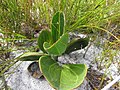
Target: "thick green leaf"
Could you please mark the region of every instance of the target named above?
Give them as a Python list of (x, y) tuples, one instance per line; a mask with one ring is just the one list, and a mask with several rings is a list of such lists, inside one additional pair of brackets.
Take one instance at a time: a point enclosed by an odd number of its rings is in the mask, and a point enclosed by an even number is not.
[(42, 30), (39, 35), (38, 40), (38, 45), (41, 50), (45, 53), (46, 53), (46, 52), (43, 47), (43, 43), (46, 42), (50, 42), (51, 38), (51, 34), (50, 31), (46, 30)]
[(78, 39), (73, 39), (69, 44), (65, 52), (66, 54), (67, 52), (67, 54), (77, 50), (85, 48), (88, 44), (89, 43), (89, 39), (87, 38), (76, 38)]
[(63, 34), (63, 37), (62, 35), (60, 39), (59, 37), (59, 40), (55, 42), (52, 46), (48, 45), (50, 44), (46, 42), (43, 44), (45, 50), (46, 50), (48, 54), (56, 55), (60, 55), (65, 52), (65, 51), (67, 47), (68, 41), (69, 37), (68, 39), (68, 34), (66, 33), (67, 34)]
[(51, 31), (52, 35), (53, 43), (57, 41), (63, 33), (64, 31), (64, 16), (62, 12), (58, 12), (53, 16), (52, 23), (52, 27), (51, 25), (52, 29), (52, 33)]
[(39, 59), (43, 54), (44, 53), (34, 52), (26, 52), (28, 53), (24, 53), (24, 54), (20, 56), (19, 60), (24, 61), (32, 61), (39, 60)]
[(42, 56), (39, 60), (40, 69), (45, 77), (47, 79), (51, 86), (57, 90), (71, 90), (79, 86), (83, 81), (85, 77), (87, 72), (87, 68), (86, 65), (82, 64), (68, 64), (60, 66), (55, 60), (52, 60), (50, 56)]

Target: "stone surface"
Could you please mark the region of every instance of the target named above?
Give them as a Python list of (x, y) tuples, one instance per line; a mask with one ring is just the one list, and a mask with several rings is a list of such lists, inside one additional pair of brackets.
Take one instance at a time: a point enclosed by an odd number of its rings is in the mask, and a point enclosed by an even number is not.
[[(6, 80), (8, 85), (9, 86), (13, 89), (11, 90), (54, 90), (48, 83), (44, 78), (40, 79), (36, 79), (31, 76), (27, 69), (28, 67), (32, 62), (28, 61), (24, 62), (19, 62), (14, 65), (9, 71), (9, 72), (13, 72), (11, 71), (15, 72), (9, 76)], [(91, 45), (86, 54), (84, 58), (83, 57), (86, 50), (85, 49), (79, 50), (69, 54), (70, 55), (66, 55), (59, 57), (59, 62), (64, 63), (74, 63), (72, 64), (79, 63), (83, 63), (87, 65), (88, 67), (93, 66), (94, 69), (97, 69), (97, 65), (94, 63), (92, 62), (96, 59), (95, 58), (102, 50), (92, 45)], [(88, 81), (86, 80), (84, 80), (83, 84), (74, 90), (92, 90), (89, 85)], [(19, 52), (19, 55), (20, 55), (21, 52)], [(115, 70), (114, 71), (117, 69), (115, 68), (114, 68)], [(17, 57), (18, 55), (18, 54), (16, 55)], [(111, 71), (114, 69), (110, 68), (112, 69)], [(17, 69), (14, 69), (15, 68)]]
[[(14, 90), (54, 90), (48, 83), (45, 79), (36, 79), (31, 76), (27, 69), (28, 67), (32, 62), (28, 61), (24, 62), (19, 62), (14, 65), (9, 71), (9, 72), (13, 72), (11, 71), (15, 72), (12, 74), (6, 79), (7, 81), (8, 86), (9, 86)], [(81, 50), (74, 52), (69, 55), (66, 55), (59, 57), (59, 61), (63, 63), (83, 63), (87, 64), (88, 68), (90, 64), (93, 59), (94, 55), (93, 54), (94, 50), (99, 50), (94, 48), (95, 47), (91, 47), (89, 51), (88, 49), (88, 54), (87, 52), (85, 58), (83, 58), (83, 57), (85, 50)], [(88, 82), (85, 80), (81, 86), (76, 89), (77, 90), (89, 90), (85, 88), (90, 88)], [(23, 52), (19, 52), (17, 53), (21, 53)], [(16, 68), (15, 70), (13, 69)]]
[[(7, 78), (7, 82), (8, 86), (10, 86), (12, 90), (54, 90), (45, 79), (45, 78), (36, 79), (32, 77), (28, 71), (27, 70), (28, 65), (32, 62), (27, 61), (29, 62), (22, 62), (20, 66), (15, 70), (13, 74), (12, 74)], [(91, 90), (89, 85), (87, 81), (85, 79), (83, 83), (83, 84), (76, 89), (74, 90)]]
[[(44, 79), (36, 79), (31, 76), (27, 69), (29, 65), (31, 62), (27, 61), (29, 62), (21, 62), (23, 63), (19, 62), (16, 64), (21, 63), (19, 67), (15, 70), (13, 74), (12, 74), (7, 78), (7, 82), (8, 84), (12, 89), (13, 90), (53, 90), (46, 80)], [(15, 67), (18, 65), (14, 66), (16, 65), (13, 66)]]

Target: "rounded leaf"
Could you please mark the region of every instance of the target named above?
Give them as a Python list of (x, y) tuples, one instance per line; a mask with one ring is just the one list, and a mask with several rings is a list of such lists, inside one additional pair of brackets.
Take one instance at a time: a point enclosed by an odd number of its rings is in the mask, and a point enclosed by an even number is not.
[(40, 69), (42, 72), (45, 78), (47, 79), (51, 86), (57, 90), (71, 90), (79, 86), (83, 81), (85, 77), (87, 72), (87, 68), (86, 65), (82, 64), (68, 64), (60, 66), (55, 60), (51, 59), (51, 57), (49, 56), (43, 56), (39, 59), (39, 63)]
[(46, 53), (46, 52), (43, 47), (43, 43), (46, 42), (50, 42), (51, 38), (51, 34), (50, 31), (46, 30), (42, 30), (39, 35), (38, 40), (38, 45), (41, 50), (45, 53)]
[(68, 39), (68, 34), (66, 33), (67, 34), (63, 34), (59, 40), (54, 43), (54, 44), (50, 46), (49, 43), (45, 42), (43, 46), (44, 46), (44, 48), (47, 52), (48, 54), (57, 55), (55, 56), (62, 55), (62, 53), (64, 53), (67, 47), (68, 42), (69, 38)]
[(57, 41), (60, 37), (60, 35), (61, 37), (64, 32), (64, 16), (62, 12), (58, 12), (53, 16), (52, 21), (52, 26), (51, 24), (52, 30), (51, 32), (52, 34), (53, 43)]
[(74, 51), (85, 48), (88, 44), (89, 42), (89, 38), (76, 38), (74, 39), (69, 43), (65, 52), (66, 53), (68, 54)]

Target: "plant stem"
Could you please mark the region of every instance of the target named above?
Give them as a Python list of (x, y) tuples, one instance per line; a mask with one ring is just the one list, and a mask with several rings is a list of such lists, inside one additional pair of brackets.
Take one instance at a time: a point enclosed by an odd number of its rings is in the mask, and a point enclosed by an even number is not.
[(84, 59), (87, 52), (91, 45), (91, 43), (90, 43), (87, 48), (83, 56)]

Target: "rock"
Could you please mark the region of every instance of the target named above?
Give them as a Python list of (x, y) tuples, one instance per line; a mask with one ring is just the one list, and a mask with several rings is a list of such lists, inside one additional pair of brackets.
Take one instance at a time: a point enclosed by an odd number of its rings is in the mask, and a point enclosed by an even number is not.
[[(44, 78), (37, 79), (32, 76), (31, 75), (27, 69), (28, 67), (32, 62), (30, 61), (26, 61), (22, 62), (19, 62), (15, 64), (12, 68), (10, 68), (9, 72), (13, 72), (13, 69), (14, 71), (14, 73), (9, 76), (6, 80), (8, 85), (13, 89), (11, 90), (54, 90)], [(85, 56), (85, 58), (83, 58), (84, 52), (85, 54), (85, 49), (80, 50), (73, 52), (68, 55), (64, 55), (60, 57), (58, 61), (62, 63), (74, 63), (72, 64), (79, 63), (83, 63), (87, 65), (89, 69), (91, 66), (96, 70), (97, 70), (97, 66), (95, 62), (94, 64), (93, 61), (94, 61), (96, 56), (100, 55), (100, 54), (102, 50), (103, 49), (100, 49), (92, 45), (88, 50)], [(89, 80), (85, 79), (83, 83), (78, 87), (74, 90), (92, 90), (92, 89), (90, 85)], [(111, 68), (110, 70), (112, 71), (113, 69)], [(15, 71), (14, 69), (15, 68)]]
[[(6, 79), (7, 83), (12, 89), (13, 90), (54, 90), (48, 83), (45, 79), (36, 79), (33, 77), (31, 75), (28, 71), (27, 69), (28, 67), (32, 62), (30, 61), (20, 62), (20, 61), (14, 65), (9, 71), (9, 72), (13, 71), (14, 68), (16, 68), (13, 74), (12, 74)], [(68, 55), (66, 55), (59, 57), (59, 61), (61, 60), (62, 63), (83, 63), (87, 64), (88, 68), (90, 63), (93, 59), (92, 60), (93, 56), (93, 53), (91, 49), (90, 49), (87, 54), (86, 53), (85, 59), (82, 57), (84, 53), (84, 52), (83, 51), (85, 50), (79, 51), (81, 50), (79, 50)], [(88, 82), (86, 81), (88, 80), (85, 80), (82, 85), (77, 88), (76, 90), (90, 90), (88, 89), (84, 89), (87, 88), (87, 84), (90, 89)], [(88, 60), (88, 63), (86, 63), (86, 60)], [(88, 54), (90, 53), (91, 55)], [(82, 51), (83, 53), (81, 53)]]
[[(15, 64), (17, 65), (13, 65), (15, 66), (13, 67), (12, 68), (9, 72), (13, 71), (13, 68), (16, 68), (13, 74), (12, 74), (6, 79), (8, 86), (9, 86), (13, 89), (11, 90), (55, 90), (53, 89), (52, 88), (45, 79), (36, 79), (30, 75), (30, 74), (27, 69), (28, 67), (32, 62), (30, 61), (26, 61), (28, 62), (21, 62), (23, 63), (19, 62)], [(20, 65), (19, 66), (19, 67), (16, 66)]]
[[(15, 72), (8, 77), (10, 78), (7, 78), (7, 83), (12, 89), (13, 90), (54, 90), (45, 79), (45, 78), (36, 79), (30, 75), (31, 74), (27, 71), (27, 67), (29, 66), (31, 62), (22, 62), (18, 68), (14, 71)], [(74, 90), (91, 90), (91, 89), (88, 82), (86, 81), (88, 80), (83, 80), (85, 81), (81, 84), (82, 85), (78, 87)]]

